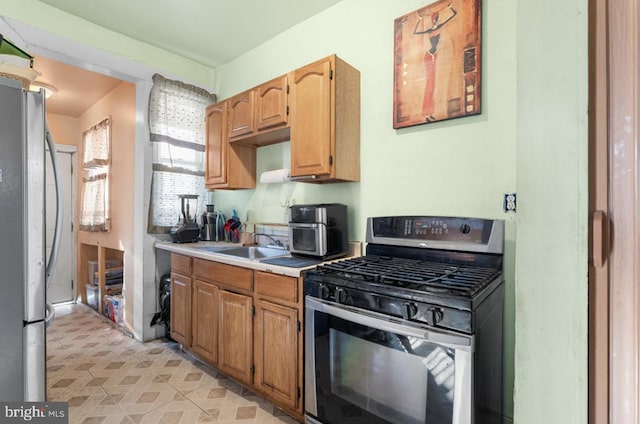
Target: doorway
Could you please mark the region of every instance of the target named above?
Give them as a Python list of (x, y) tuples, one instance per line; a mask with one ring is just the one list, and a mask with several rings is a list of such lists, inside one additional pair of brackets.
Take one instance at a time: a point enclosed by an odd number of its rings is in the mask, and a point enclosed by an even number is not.
[[(77, 154), (77, 148), (73, 146), (56, 145), (56, 148), (60, 171), (60, 176), (62, 191), (62, 201), (63, 213), (60, 250), (52, 280), (47, 290), (47, 302), (52, 304), (73, 301), (75, 296), (76, 245), (76, 241), (74, 224), (75, 220), (76, 188), (74, 173)], [(46, 167), (46, 255), (50, 254), (56, 217), (55, 204), (56, 192), (51, 160), (47, 154)]]

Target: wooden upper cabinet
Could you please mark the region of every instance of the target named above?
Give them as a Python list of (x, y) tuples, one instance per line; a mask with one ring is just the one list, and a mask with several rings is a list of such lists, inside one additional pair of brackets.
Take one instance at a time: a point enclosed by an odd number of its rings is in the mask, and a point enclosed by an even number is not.
[(331, 107), (331, 60), (321, 60), (294, 71), (291, 92), (291, 139), (295, 142), (291, 142), (291, 175), (295, 177), (313, 175), (330, 175), (331, 171), (332, 154)]
[(291, 158), (291, 176), (300, 181), (319, 183), (332, 182), (360, 181), (360, 72), (336, 56), (332, 55), (274, 79), (207, 108), (206, 187), (210, 189), (227, 189), (256, 188), (256, 148), (290, 140)]
[(262, 84), (254, 89), (254, 93), (256, 129), (261, 130), (285, 125), (288, 123), (287, 98), (287, 75), (282, 76)]
[(244, 136), (253, 133), (255, 129), (254, 109), (253, 96), (254, 95), (253, 90), (249, 90), (242, 93), (238, 94), (227, 100), (228, 104), (229, 122), (229, 138), (232, 139), (240, 136)]
[(333, 55), (293, 71), (289, 97), (291, 136), (291, 176), (312, 182), (351, 181), (359, 181), (360, 175), (360, 73), (337, 56)]
[(214, 185), (226, 184), (227, 180), (227, 150), (228, 146), (227, 139), (227, 102), (220, 102), (207, 107), (206, 112), (206, 128), (205, 167), (205, 185), (209, 186)]
[(228, 100), (206, 107), (206, 145), (205, 184), (208, 189), (246, 189), (255, 188), (256, 182), (256, 153), (255, 148), (246, 146), (230, 145), (228, 130)]

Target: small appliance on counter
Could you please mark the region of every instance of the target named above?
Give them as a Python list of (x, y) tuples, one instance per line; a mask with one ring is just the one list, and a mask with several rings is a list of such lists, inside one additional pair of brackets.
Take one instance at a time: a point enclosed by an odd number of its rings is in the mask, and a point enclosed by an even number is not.
[(204, 241), (220, 241), (224, 240), (224, 234), (223, 229), (225, 222), (224, 214), (220, 211), (214, 211), (214, 204), (206, 204), (206, 210), (202, 215), (202, 224), (200, 238)]
[(309, 204), (305, 205), (294, 205), (290, 207), (289, 233), (290, 251), (292, 255), (326, 260), (345, 256), (348, 252), (348, 225), (347, 206), (342, 204)]
[[(184, 195), (178, 195), (181, 201), (181, 206), (182, 220), (168, 231), (174, 243), (185, 243), (196, 242), (199, 240), (200, 232), (200, 228), (195, 219), (195, 215), (197, 208), (197, 203), (198, 195), (182, 194)], [(190, 202), (195, 200), (195, 207), (193, 207), (194, 213), (193, 218), (191, 215), (191, 207)]]

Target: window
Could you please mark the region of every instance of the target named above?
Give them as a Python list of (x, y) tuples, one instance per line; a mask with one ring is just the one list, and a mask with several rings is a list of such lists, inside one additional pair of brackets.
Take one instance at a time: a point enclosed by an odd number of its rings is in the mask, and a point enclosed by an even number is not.
[(205, 116), (205, 108), (216, 101), (216, 96), (194, 86), (170, 80), (156, 74), (153, 78), (153, 87), (150, 94), (149, 117), (150, 139), (153, 145), (153, 171), (151, 188), (148, 233), (165, 233), (181, 219), (179, 194), (199, 194), (198, 210), (193, 212), (196, 216), (203, 211), (207, 192), (204, 186)]
[(83, 133), (83, 182), (82, 202), (80, 212), (80, 229), (87, 231), (109, 231), (110, 224), (109, 209), (109, 188), (111, 119), (107, 118)]

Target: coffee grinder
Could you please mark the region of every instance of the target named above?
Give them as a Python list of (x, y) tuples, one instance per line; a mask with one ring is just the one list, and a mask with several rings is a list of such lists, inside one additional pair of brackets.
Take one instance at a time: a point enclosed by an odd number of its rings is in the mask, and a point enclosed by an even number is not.
[[(199, 226), (196, 221), (197, 203), (198, 195), (183, 194), (178, 196), (181, 201), (181, 207), (182, 219), (173, 227), (169, 231), (173, 242), (178, 243), (185, 243), (196, 242), (199, 240), (200, 230)], [(191, 210), (192, 210), (190, 202), (195, 201), (195, 206), (193, 209), (193, 216), (191, 216)]]

